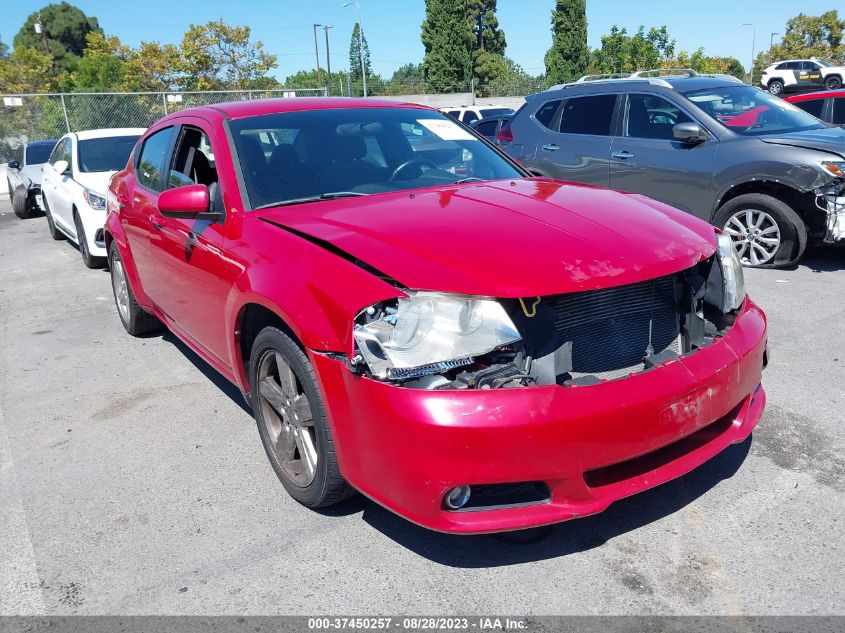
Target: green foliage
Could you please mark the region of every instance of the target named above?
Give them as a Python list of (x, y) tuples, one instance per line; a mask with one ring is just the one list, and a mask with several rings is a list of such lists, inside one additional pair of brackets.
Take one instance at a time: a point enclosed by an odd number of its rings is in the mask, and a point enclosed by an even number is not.
[(8, 45), (0, 39), (0, 60), (8, 59), (9, 53)]
[(14, 51), (6, 59), (0, 60), (0, 92), (9, 93), (22, 93), (45, 92), (57, 89), (59, 85), (58, 77), (52, 72), (53, 59), (45, 53), (35, 48), (23, 47), (15, 47)]
[(255, 87), (257, 81), (277, 66), (277, 57), (266, 53), (261, 42), (250, 42), (250, 27), (229, 26), (222, 19), (201, 25), (191, 25), (183, 38), (181, 45), (181, 56), (182, 86), (188, 90), (249, 89)]
[[(86, 45), (86, 38), (89, 33), (94, 32), (103, 33), (96, 18), (87, 16), (78, 8), (66, 2), (51, 4), (28, 16), (22, 27), (13, 40), (15, 48), (35, 48), (50, 55), (55, 72), (71, 71), (83, 54)], [(40, 22), (43, 32), (36, 34), (35, 25)]]
[(466, 17), (464, 5), (453, 0), (426, 0), (426, 16), (421, 28), (421, 38), (425, 51), (422, 67), (425, 81), (434, 91), (465, 91), (469, 86), (472, 70), (472, 58), (473, 34)]
[(590, 60), (590, 52), (587, 42), (586, 0), (557, 0), (551, 19), (552, 29), (552, 45), (545, 57), (546, 77), (546, 85), (552, 85), (576, 79), (586, 73)]
[(771, 64), (785, 59), (806, 58), (815, 57), (832, 61), (839, 64), (845, 63), (845, 44), (843, 44), (843, 31), (845, 31), (845, 20), (841, 19), (835, 9), (818, 16), (809, 16), (801, 13), (787, 21), (783, 39), (769, 50), (759, 53), (754, 61), (754, 69), (755, 77), (759, 77), (760, 71)]
[[(361, 66), (362, 52), (363, 49), (363, 61), (368, 83), (368, 93), (372, 92), (371, 85), (374, 75), (371, 64), (369, 47), (366, 38), (359, 23), (355, 22), (350, 40), (349, 53), (349, 60), (350, 68), (349, 72), (353, 86), (353, 96), (358, 96), (363, 95), (363, 86)], [(316, 82), (313, 86), (319, 85)]]
[(609, 35), (601, 36), (601, 48), (591, 51), (589, 69), (591, 73), (630, 73), (634, 71), (660, 68), (668, 60), (674, 57), (675, 40), (671, 39), (665, 25), (659, 28), (653, 27), (646, 32), (644, 26), (640, 26), (638, 30), (633, 36), (629, 36), (625, 28), (620, 29), (614, 24)]
[(746, 72), (741, 62), (734, 57), (709, 56), (705, 55), (703, 48), (699, 48), (691, 54), (685, 51), (680, 51), (675, 59), (662, 60), (662, 68), (690, 68), (700, 73), (717, 74), (728, 74), (743, 80)]

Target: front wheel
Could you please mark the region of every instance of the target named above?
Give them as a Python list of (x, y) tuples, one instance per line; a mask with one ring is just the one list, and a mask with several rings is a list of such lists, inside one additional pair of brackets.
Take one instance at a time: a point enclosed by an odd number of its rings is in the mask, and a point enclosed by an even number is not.
[(155, 316), (144, 311), (136, 300), (127, 276), (117, 245), (113, 241), (109, 249), (109, 261), (113, 292), (119, 316), (124, 327), (131, 336), (140, 336), (155, 332), (161, 328), (162, 324)]
[(825, 86), (827, 90), (839, 90), (842, 86), (842, 79), (837, 76), (828, 77), (825, 81)]
[(743, 265), (752, 267), (771, 268), (788, 266), (798, 261), (802, 255), (807, 245), (807, 230), (802, 218), (785, 203), (771, 196), (763, 194), (745, 194), (732, 199), (720, 208), (714, 217), (714, 223), (730, 236)]
[(777, 80), (771, 80), (768, 85), (768, 91), (773, 95), (779, 96), (783, 93), (784, 89), (784, 85), (781, 81)]
[(90, 252), (84, 227), (78, 213), (74, 213), (74, 217), (80, 253), (85, 266), (90, 269), (103, 268), (106, 264), (106, 258), (92, 255)]
[(309, 508), (326, 507), (342, 500), (354, 492), (341, 475), (337, 459), (333, 438), (313, 368), (306, 354), (287, 334), (275, 327), (266, 327), (257, 336), (252, 348), (249, 371), (252, 405), (263, 446), (274, 470), (287, 492), (298, 502)]
[(22, 185), (20, 185), (12, 192), (11, 199), (13, 210), (16, 216), (21, 219), (27, 219), (33, 217), (32, 208), (34, 204), (34, 201), (29, 194), (27, 188)]

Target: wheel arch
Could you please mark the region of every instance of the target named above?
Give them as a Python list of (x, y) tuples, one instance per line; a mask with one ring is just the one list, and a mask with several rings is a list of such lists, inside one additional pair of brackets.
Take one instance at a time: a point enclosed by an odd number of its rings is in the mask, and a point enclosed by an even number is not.
[(800, 187), (795, 184), (779, 180), (763, 179), (744, 180), (736, 182), (723, 189), (716, 201), (711, 211), (711, 222), (719, 209), (732, 200), (742, 195), (749, 194), (759, 194), (768, 195), (785, 203), (796, 212), (810, 230), (816, 228), (822, 218), (819, 211), (815, 205), (815, 195), (813, 191), (802, 191)]

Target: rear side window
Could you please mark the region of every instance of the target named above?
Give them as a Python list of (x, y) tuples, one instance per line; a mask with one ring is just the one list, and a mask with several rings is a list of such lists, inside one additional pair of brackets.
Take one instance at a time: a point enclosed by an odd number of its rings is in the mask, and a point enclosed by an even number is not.
[(832, 123), (839, 125), (845, 125), (845, 97), (843, 97), (834, 99), (833, 110)]
[(489, 121), (486, 121), (478, 124), (476, 128), (477, 132), (482, 135), (486, 137), (492, 138), (496, 133), (496, 128), (498, 124), (498, 120), (493, 120)]
[(778, 64), (775, 68), (775, 70), (786, 70), (788, 65), (786, 62), (782, 62), (784, 63)]
[(479, 115), (476, 111), (466, 110), (461, 117), (461, 122), (468, 124), (475, 120), (481, 119)]
[(615, 95), (599, 95), (571, 98), (564, 104), (559, 131), (562, 133), (592, 135), (609, 135), (616, 97)]
[(41, 164), (46, 163), (54, 146), (47, 144), (39, 144), (37, 145), (29, 145), (26, 149), (26, 164), (29, 165)]
[(821, 118), (824, 103), (824, 99), (813, 99), (809, 100), (806, 100), (795, 102), (794, 105), (815, 117)]
[(561, 103), (561, 100), (555, 100), (546, 103), (541, 106), (539, 110), (535, 113), (534, 118), (545, 127), (552, 129), (552, 124), (556, 113)]
[(144, 141), (137, 164), (136, 170), (138, 182), (145, 187), (157, 191), (162, 191), (161, 174), (164, 167), (166, 155), (171, 145), (174, 128), (168, 127), (155, 133)]

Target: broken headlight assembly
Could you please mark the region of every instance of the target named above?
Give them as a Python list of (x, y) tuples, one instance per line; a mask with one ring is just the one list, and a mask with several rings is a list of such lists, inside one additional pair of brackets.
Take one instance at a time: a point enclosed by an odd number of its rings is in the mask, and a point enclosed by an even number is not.
[[(746, 295), (743, 269), (741, 261), (730, 236), (721, 232), (717, 237), (717, 265), (721, 273), (721, 285), (712, 276), (708, 286), (708, 297), (711, 303), (720, 307), (726, 313), (739, 309)], [(721, 290), (721, 301), (713, 296)]]
[(492, 299), (423, 291), (407, 291), (407, 296), (379, 303), (364, 310), (356, 319), (353, 332), (358, 354), (373, 375), (381, 379), (402, 380), (426, 376), (473, 363), (474, 358), (520, 340), (520, 335), (510, 318), (500, 303)]

